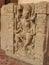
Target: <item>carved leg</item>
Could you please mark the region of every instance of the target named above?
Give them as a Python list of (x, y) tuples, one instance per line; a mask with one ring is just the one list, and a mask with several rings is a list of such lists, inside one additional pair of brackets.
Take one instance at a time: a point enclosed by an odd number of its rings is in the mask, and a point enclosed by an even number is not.
[(16, 46), (15, 51), (18, 51), (18, 48), (19, 38), (16, 34), (15, 39), (16, 41), (15, 46), (15, 48)]
[(30, 45), (32, 42), (33, 37), (30, 33), (26, 33), (26, 43), (24, 45), (25, 50), (29, 44)]

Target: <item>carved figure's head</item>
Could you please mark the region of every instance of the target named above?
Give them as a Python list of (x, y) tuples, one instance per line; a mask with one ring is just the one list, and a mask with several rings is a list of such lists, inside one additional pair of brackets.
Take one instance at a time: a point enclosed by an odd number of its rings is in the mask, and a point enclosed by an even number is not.
[(28, 5), (28, 4), (24, 6), (23, 13), (23, 17), (28, 18), (29, 17), (31, 13), (31, 9), (32, 9), (30, 5)]
[(18, 16), (22, 16), (23, 8), (23, 6), (22, 5), (18, 5), (17, 8), (17, 14)]

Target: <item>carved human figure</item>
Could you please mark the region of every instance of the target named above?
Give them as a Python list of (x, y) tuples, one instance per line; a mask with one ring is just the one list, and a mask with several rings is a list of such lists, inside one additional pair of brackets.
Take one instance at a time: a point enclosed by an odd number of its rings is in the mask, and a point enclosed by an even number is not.
[[(29, 29), (30, 33), (28, 33), (30, 34), (26, 33), (26, 39), (27, 37), (26, 44), (27, 54), (29, 54), (30, 58), (31, 58), (34, 54), (35, 42), (36, 30), (36, 22), (35, 21), (37, 13), (36, 15), (33, 10), (31, 13), (31, 17), (27, 20), (29, 20), (31, 24), (31, 28)], [(32, 56), (30, 56), (31, 54)]]
[(22, 15), (23, 10), (23, 6), (22, 5), (18, 5), (17, 9), (16, 20), (16, 33), (20, 32), (21, 28), (21, 22), (20, 22)]
[[(30, 53), (31, 50), (33, 49), (34, 46), (34, 44), (33, 44), (35, 40), (34, 40), (34, 35), (35, 35), (35, 22), (34, 22), (34, 19), (35, 19), (35, 14), (33, 14), (33, 16), (31, 16), (31, 11), (32, 11), (32, 9), (30, 5), (27, 5), (26, 7), (24, 7), (24, 9), (23, 9), (23, 16), (21, 17), (22, 13), (21, 13), (21, 15), (17, 16), (17, 21), (16, 22), (20, 23), (16, 25), (18, 26), (18, 30), (16, 29), (16, 43), (18, 44), (16, 45), (18, 48), (17, 49), (20, 49), (21, 48), (23, 51), (26, 51), (27, 53)], [(20, 13), (20, 12), (19, 13)], [(20, 18), (19, 17), (20, 17)], [(19, 25), (19, 26), (18, 25)], [(18, 46), (17, 45), (18, 45)], [(22, 47), (22, 48), (21, 47)], [(27, 52), (28, 51), (28, 52)]]
[(22, 25), (23, 29), (22, 35), (25, 34), (26, 38), (26, 40), (24, 44), (23, 49), (25, 49), (26, 52), (27, 47), (30, 47), (27, 49), (30, 49), (31, 50), (33, 46), (34, 48), (33, 42), (34, 44), (34, 40), (33, 37), (35, 34), (35, 25), (34, 21), (35, 17), (35, 13), (31, 18), (31, 10), (32, 10), (30, 6), (31, 5), (27, 5), (23, 10), (23, 17), (21, 23), (22, 21)]
[(21, 23), (20, 21), (22, 16), (23, 9), (22, 5), (18, 5), (17, 10), (16, 18), (15, 27), (15, 38), (16, 42), (15, 47), (16, 45), (16, 52), (18, 49), (18, 47), (22, 46), (18, 43), (21, 43), (18, 41), (20, 41), (19, 37), (20, 39), (20, 34), (22, 30)]

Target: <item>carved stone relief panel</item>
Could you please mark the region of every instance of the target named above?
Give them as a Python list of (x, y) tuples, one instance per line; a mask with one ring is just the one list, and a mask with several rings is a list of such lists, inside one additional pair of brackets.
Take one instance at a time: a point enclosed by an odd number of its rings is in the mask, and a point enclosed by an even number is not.
[[(46, 46), (46, 41), (44, 40), (48, 39), (46, 37), (47, 34), (48, 36), (47, 31), (47, 23), (48, 21), (47, 20), (48, 12), (46, 8), (47, 8), (47, 3), (46, 2), (42, 2), (40, 3), (35, 4), (33, 3), (29, 4), (25, 4), (21, 5), (20, 3), (20, 5), (12, 4), (4, 5), (1, 10), (2, 12), (1, 13), (1, 17), (2, 29), (1, 33), (2, 31), (1, 39), (2, 43), (1, 41), (1, 48), (4, 49), (7, 55), (12, 57), (26, 62), (34, 65), (43, 65), (44, 55), (46, 52), (44, 46), (45, 44)], [(10, 9), (7, 7), (8, 5), (10, 8)], [(5, 7), (5, 11), (4, 9)], [(4, 30), (4, 34), (3, 32)], [(5, 43), (5, 47), (4, 45)]]

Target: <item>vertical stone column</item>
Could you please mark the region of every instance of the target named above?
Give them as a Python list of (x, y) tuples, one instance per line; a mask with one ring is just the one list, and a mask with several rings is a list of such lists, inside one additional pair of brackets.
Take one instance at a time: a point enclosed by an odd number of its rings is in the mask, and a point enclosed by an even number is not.
[(47, 31), (46, 42), (47, 46), (46, 44), (46, 51), (44, 61), (45, 59), (44, 64), (45, 65), (47, 65), (49, 62), (48, 57), (49, 59), (49, 1), (47, 4)]
[(46, 2), (43, 2), (39, 3), (35, 5), (35, 13), (37, 13), (36, 22), (35, 20), (36, 24), (36, 32), (35, 45), (35, 64), (33, 65), (43, 65), (44, 55), (44, 51), (45, 53), (44, 49), (44, 45), (46, 45), (46, 34), (47, 30), (46, 32), (47, 28), (47, 23), (46, 19), (47, 21), (46, 17), (47, 19), (46, 14), (46, 8), (47, 4), (46, 6), (47, 3)]
[(1, 49), (8, 51), (10, 52), (8, 53), (12, 52), (13, 54), (13, 24), (14, 20), (13, 9), (14, 4), (10, 3), (12, 4), (4, 5), (1, 9)]

